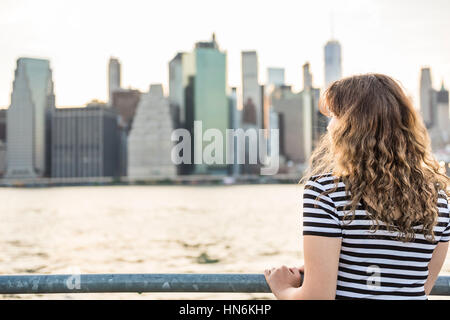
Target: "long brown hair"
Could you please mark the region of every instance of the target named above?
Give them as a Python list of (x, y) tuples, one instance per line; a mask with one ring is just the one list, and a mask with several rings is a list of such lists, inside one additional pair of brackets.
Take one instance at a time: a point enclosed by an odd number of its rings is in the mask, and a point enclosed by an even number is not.
[(332, 130), (324, 134), (312, 154), (307, 168), (299, 183), (304, 183), (312, 177), (330, 172), (337, 177), (334, 188), (323, 193), (328, 194), (336, 189), (340, 177), (345, 184), (346, 193), (351, 192), (351, 202), (345, 209), (351, 208), (344, 216), (345, 221), (350, 216), (352, 221), (359, 202), (367, 204), (367, 211), (372, 221), (371, 231), (378, 230), (380, 221), (385, 223), (388, 231), (398, 231), (398, 239), (409, 242), (415, 238), (414, 226), (421, 223), (423, 235), (431, 241), (435, 241), (433, 229), (437, 223), (438, 215), (437, 198), (440, 191), (450, 198), (449, 179), (432, 154), (430, 139), (420, 114), (415, 110), (412, 103), (398, 83), (388, 76), (380, 74), (368, 74), (349, 77), (334, 82), (321, 97), (320, 112), (328, 117), (332, 112), (338, 120)]

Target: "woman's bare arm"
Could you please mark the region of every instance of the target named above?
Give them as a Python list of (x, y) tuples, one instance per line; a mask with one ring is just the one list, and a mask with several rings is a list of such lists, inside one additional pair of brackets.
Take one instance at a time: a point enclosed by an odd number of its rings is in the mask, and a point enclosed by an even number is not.
[(429, 271), (428, 277), (424, 286), (425, 288), (425, 294), (429, 295), (441, 270), (447, 254), (449, 245), (449, 242), (439, 242), (433, 252), (431, 260), (428, 267)]
[(338, 268), (341, 245), (341, 238), (337, 238), (317, 236), (303, 236), (304, 254), (304, 275), (302, 287), (294, 287), (288, 284), (294, 282), (295, 278), (286, 267), (279, 268), (265, 275), (274, 295), (279, 299), (294, 300), (318, 300), (335, 299), (336, 292)]

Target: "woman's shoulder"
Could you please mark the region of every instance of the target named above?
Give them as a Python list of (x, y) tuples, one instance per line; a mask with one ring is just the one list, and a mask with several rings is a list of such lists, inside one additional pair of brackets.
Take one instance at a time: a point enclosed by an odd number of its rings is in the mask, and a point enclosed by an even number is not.
[(322, 188), (326, 189), (328, 186), (333, 185), (336, 183), (342, 182), (341, 178), (335, 175), (334, 175), (331, 171), (314, 175), (312, 175), (308, 180), (308, 182), (312, 183), (316, 183), (320, 185)]

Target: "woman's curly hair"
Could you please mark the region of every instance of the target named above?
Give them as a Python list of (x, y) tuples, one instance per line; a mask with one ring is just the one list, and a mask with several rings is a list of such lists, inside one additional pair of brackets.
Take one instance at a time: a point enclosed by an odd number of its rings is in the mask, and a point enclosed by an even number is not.
[[(380, 74), (367, 74), (349, 77), (336, 81), (326, 90), (321, 99), (319, 108), (321, 113), (328, 116), (332, 113), (338, 120), (333, 129), (322, 136), (309, 161), (309, 165), (300, 183), (308, 181), (312, 177), (331, 171), (336, 178), (334, 188), (323, 193), (328, 194), (336, 190), (340, 177), (345, 184), (346, 193), (350, 192), (351, 200), (345, 211), (344, 220), (353, 220), (359, 202), (365, 205), (372, 222), (371, 231), (379, 230), (380, 222), (385, 222), (386, 230), (398, 232), (398, 239), (407, 242), (415, 239), (415, 231), (421, 231), (429, 241), (435, 241), (434, 227), (437, 223), (438, 216), (437, 197), (450, 197), (449, 178), (432, 154), (430, 139), (422, 119), (399, 84), (390, 77)], [(420, 224), (420, 230), (412, 229)]]

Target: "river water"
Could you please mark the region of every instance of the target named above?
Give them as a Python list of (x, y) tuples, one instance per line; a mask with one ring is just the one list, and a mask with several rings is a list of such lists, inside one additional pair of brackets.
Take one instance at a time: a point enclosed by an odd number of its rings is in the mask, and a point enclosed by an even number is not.
[[(302, 186), (288, 185), (185, 186), (97, 186), (41, 188), (0, 188), (0, 274), (121, 273), (262, 273), (265, 268), (282, 265), (298, 266), (302, 264), (301, 210)], [(57, 299), (272, 299), (272, 294), (221, 293), (112, 293), (106, 294), (0, 295), (4, 299)], [(446, 261), (443, 271), (450, 272), (450, 260)]]

